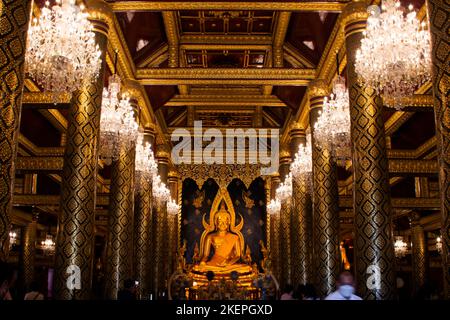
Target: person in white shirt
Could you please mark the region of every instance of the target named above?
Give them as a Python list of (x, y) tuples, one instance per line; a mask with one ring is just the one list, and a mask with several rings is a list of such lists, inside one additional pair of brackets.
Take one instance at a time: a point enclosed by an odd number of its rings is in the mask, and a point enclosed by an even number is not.
[(354, 278), (352, 274), (347, 271), (343, 271), (339, 276), (337, 283), (337, 290), (328, 295), (324, 300), (362, 300), (362, 298), (354, 294), (355, 289)]

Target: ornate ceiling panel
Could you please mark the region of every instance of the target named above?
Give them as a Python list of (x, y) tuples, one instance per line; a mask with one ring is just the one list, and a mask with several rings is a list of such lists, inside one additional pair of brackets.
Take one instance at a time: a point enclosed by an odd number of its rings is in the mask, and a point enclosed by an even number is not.
[(181, 35), (198, 34), (251, 34), (268, 35), (272, 33), (274, 18), (274, 12), (268, 11), (178, 11), (178, 18)]

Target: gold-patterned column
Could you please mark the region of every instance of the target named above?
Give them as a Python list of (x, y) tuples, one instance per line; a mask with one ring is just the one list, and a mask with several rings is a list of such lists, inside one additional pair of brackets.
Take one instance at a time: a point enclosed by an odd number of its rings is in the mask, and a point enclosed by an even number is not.
[[(165, 289), (166, 281), (168, 277), (169, 271), (167, 263), (168, 263), (168, 240), (167, 236), (168, 228), (168, 220), (166, 203), (164, 202), (155, 205), (156, 213), (154, 219), (154, 242), (155, 246), (154, 259), (154, 288), (155, 299), (161, 296)], [(161, 178), (161, 181), (167, 185), (168, 177), (168, 160), (169, 155), (164, 145), (158, 145), (157, 148), (156, 158), (158, 162), (158, 171)]]
[[(175, 267), (176, 255), (178, 248), (178, 218), (180, 211), (175, 214), (168, 214), (168, 243), (169, 241), (168, 250), (169, 248), (168, 256), (168, 260), (169, 276), (175, 271)], [(177, 173), (171, 170), (168, 177), (168, 187), (170, 191), (172, 199), (178, 203), (178, 180)]]
[[(305, 178), (293, 176), (293, 193), (291, 223), (291, 231), (292, 283), (295, 287), (300, 284), (313, 283), (313, 269), (312, 265), (313, 261), (312, 216), (312, 204), (309, 183)], [(306, 138), (304, 130), (295, 127), (290, 131), (291, 141), (291, 152), (294, 156), (298, 150), (298, 146), (302, 143), (306, 143)]]
[(24, 61), (26, 49), (26, 40), (31, 2), (26, 0), (1, 1), (0, 12), (0, 83), (1, 88), (0, 93), (0, 144), (1, 148), (0, 165), (0, 260), (8, 257), (9, 245), (10, 217), (11, 212), (15, 173), (14, 168), (14, 161), (16, 154), (17, 142), (22, 102), (22, 95), (24, 80)]
[[(292, 199), (289, 198), (281, 202), (280, 223), (280, 254), (281, 260), (280, 269), (280, 277), (279, 281), (282, 288), (287, 284), (291, 284), (291, 272), (292, 268), (291, 261), (291, 244), (290, 233), (291, 213), (291, 209)], [(280, 165), (279, 170), (281, 181), (284, 182), (285, 178), (289, 174), (289, 170), (291, 159), (290, 151), (286, 149), (281, 151), (280, 156)]]
[(441, 231), (443, 246), (442, 260), (444, 280), (444, 291), (445, 299), (450, 299), (450, 108), (448, 103), (449, 99), (449, 52), (448, 48), (450, 47), (449, 40), (448, 31), (450, 27), (449, 6), (448, 1), (440, 0), (428, 0), (428, 16), (430, 20), (430, 25), (432, 49), (432, 72), (436, 133), (438, 141), (439, 159), (439, 184), (441, 203)]
[(30, 285), (35, 278), (35, 267), (36, 245), (37, 223), (38, 214), (34, 212), (32, 214), (32, 221), (27, 224), (24, 228), (24, 233), (22, 242), (21, 261), (21, 268), (23, 276), (23, 284), (25, 288), (30, 289)]
[(427, 263), (427, 259), (426, 240), (424, 230), (420, 222), (420, 214), (415, 212), (410, 215), (411, 231), (412, 253), (412, 267), (413, 287), (413, 291), (416, 295), (420, 288), (424, 285), (426, 281)]
[[(281, 267), (280, 268), (281, 263), (280, 244), (280, 214), (273, 214), (270, 218), (270, 249), (272, 264), (272, 272), (279, 282), (280, 277)], [(270, 181), (271, 185), (271, 198), (274, 199), (275, 197), (275, 191), (278, 187), (280, 183), (279, 176), (272, 176)]]
[(118, 292), (123, 286), (124, 280), (131, 278), (133, 274), (133, 247), (134, 215), (134, 191), (135, 187), (134, 183), (135, 171), (135, 147), (134, 143), (119, 146), (119, 158), (111, 164), (111, 184), (108, 225), (107, 263), (106, 270), (106, 295), (107, 299), (117, 299)]
[(322, 107), (324, 98), (328, 92), (327, 84), (322, 80), (316, 80), (309, 85), (308, 90), (310, 102), (310, 125), (312, 137), (313, 183), (313, 221), (314, 265), (316, 286), (319, 296), (324, 297), (335, 290), (335, 282), (340, 270), (339, 229), (339, 215), (337, 177), (337, 167), (329, 149), (326, 147), (319, 147), (316, 143), (314, 133), (314, 126), (320, 114)]
[(363, 2), (352, 2), (347, 5), (342, 14), (342, 25), (345, 29), (347, 57), (347, 79), (350, 101), (351, 128), (354, 186), (353, 203), (355, 218), (355, 266), (358, 293), (365, 299), (376, 300), (395, 299), (395, 282), (394, 255), (392, 233), (392, 216), (390, 200), (388, 160), (386, 155), (386, 151), (383, 112), (383, 106), (375, 91), (371, 89), (358, 84), (355, 68), (355, 56), (360, 44), (366, 24), (367, 14), (367, 4)]
[[(87, 299), (91, 297), (92, 274), (94, 251), (95, 197), (96, 197), (98, 149), (100, 114), (101, 103), (104, 80), (104, 66), (108, 29), (104, 18), (106, 14), (113, 14), (96, 1), (87, 1), (88, 9), (97, 20), (92, 20), (95, 27), (96, 41), (102, 53), (101, 59), (103, 63), (96, 81), (74, 93), (68, 114), (67, 143), (64, 155), (64, 163), (62, 172), (60, 214), (58, 221), (58, 233), (56, 242), (55, 281), (55, 298), (60, 299)], [(81, 285), (79, 289), (75, 286), (71, 288), (67, 283), (78, 284), (74, 279), (79, 275)]]
[[(152, 266), (153, 262), (152, 255), (153, 248), (152, 231), (152, 183), (151, 178), (136, 175), (136, 183), (137, 187), (135, 201), (135, 219), (134, 223), (135, 227), (134, 236), (134, 270), (135, 278), (140, 284), (140, 292), (142, 297), (147, 297), (152, 291), (152, 281), (153, 277), (152, 272)], [(151, 143), (153, 132), (150, 130), (144, 130), (144, 142)]]

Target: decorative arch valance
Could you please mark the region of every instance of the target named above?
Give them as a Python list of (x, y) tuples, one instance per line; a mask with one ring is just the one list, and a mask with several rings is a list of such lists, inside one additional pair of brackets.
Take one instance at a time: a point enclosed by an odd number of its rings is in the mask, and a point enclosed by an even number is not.
[(198, 186), (202, 186), (208, 178), (212, 178), (216, 181), (220, 188), (226, 188), (234, 178), (238, 178), (246, 185), (247, 189), (254, 180), (259, 177), (265, 178), (265, 176), (261, 176), (261, 165), (257, 164), (181, 164), (176, 166), (181, 179), (183, 180), (190, 178), (196, 182)]

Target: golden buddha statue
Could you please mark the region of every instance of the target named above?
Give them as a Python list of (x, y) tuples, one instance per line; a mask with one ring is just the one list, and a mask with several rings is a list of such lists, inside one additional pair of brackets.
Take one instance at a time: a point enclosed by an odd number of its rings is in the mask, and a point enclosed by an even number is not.
[(240, 231), (243, 225), (243, 218), (236, 227), (234, 209), (228, 194), (226, 190), (220, 190), (212, 206), (208, 224), (203, 216), (203, 223), (205, 230), (202, 235), (200, 243), (200, 263), (194, 266), (192, 270), (198, 274), (204, 274), (209, 271), (213, 271), (217, 276), (228, 275), (234, 270), (240, 274), (247, 274), (252, 271), (251, 265), (239, 263), (243, 256), (244, 240)]

